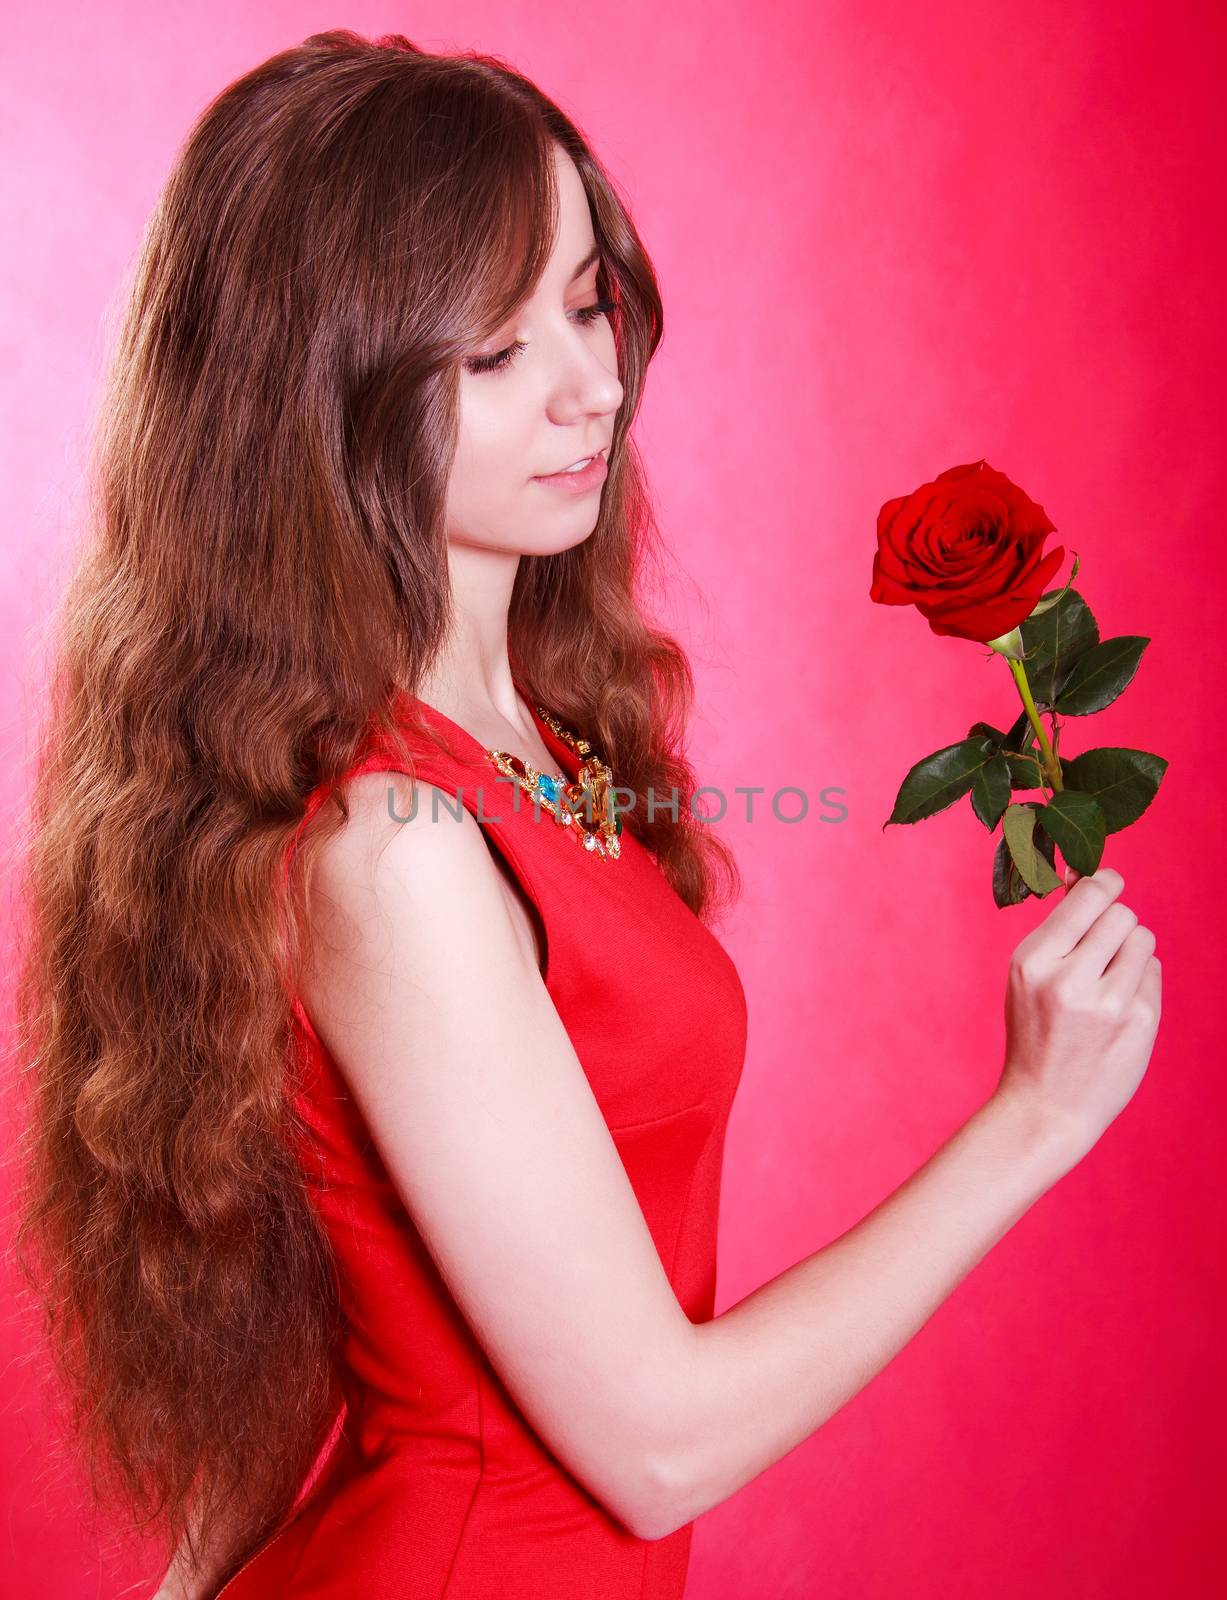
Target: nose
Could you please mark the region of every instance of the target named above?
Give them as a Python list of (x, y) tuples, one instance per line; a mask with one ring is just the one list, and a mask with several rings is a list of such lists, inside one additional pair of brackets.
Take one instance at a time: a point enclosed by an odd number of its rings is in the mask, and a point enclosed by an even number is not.
[(624, 397), (624, 391), (616, 372), (616, 357), (611, 333), (608, 343), (608, 354), (604, 354), (589, 334), (577, 333), (575, 339), (566, 342), (553, 387), (548, 409), (551, 420), (563, 426), (572, 425), (584, 416), (610, 416), (618, 410)]

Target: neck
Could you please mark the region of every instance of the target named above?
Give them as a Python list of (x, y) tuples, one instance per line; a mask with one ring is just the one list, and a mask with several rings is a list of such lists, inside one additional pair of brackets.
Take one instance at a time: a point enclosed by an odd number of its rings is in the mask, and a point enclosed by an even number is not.
[(418, 696), (460, 724), (497, 717), (516, 727), (524, 722), (513, 678), (508, 649), (508, 619), (511, 595), (520, 558), (518, 553), (494, 551), (449, 541), (448, 556), (452, 601), (452, 623), (447, 640), (422, 677)]

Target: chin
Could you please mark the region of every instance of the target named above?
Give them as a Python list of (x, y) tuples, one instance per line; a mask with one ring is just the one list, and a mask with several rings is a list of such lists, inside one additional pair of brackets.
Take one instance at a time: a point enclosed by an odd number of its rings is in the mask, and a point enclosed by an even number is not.
[(528, 556), (544, 556), (556, 554), (579, 545), (592, 536), (598, 520), (596, 511), (591, 509), (585, 517), (577, 506), (570, 516), (561, 515), (555, 518), (543, 518), (530, 530), (526, 530), (514, 544), (520, 554)]
[(525, 553), (539, 555), (555, 554), (582, 544), (593, 535), (596, 525), (595, 517), (582, 526), (572, 528), (564, 533), (548, 539), (544, 538), (539, 534), (533, 541), (533, 548)]
[(539, 517), (530, 525), (514, 533), (470, 532), (450, 531), (448, 537), (449, 546), (497, 554), (525, 556), (546, 556), (556, 554), (581, 544), (593, 534), (598, 520), (598, 509), (594, 506), (584, 511), (576, 505), (569, 516)]

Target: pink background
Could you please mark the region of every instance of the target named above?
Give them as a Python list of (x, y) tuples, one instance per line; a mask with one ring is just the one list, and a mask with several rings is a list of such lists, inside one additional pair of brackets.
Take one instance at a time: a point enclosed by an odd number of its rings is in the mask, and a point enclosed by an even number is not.
[[(750, 997), (750, 1052), (728, 1139), (718, 1311), (854, 1224), (913, 1171), (994, 1088), (1002, 1054), (1002, 991), (1010, 951), (1046, 908), (995, 909), (988, 882), (992, 843), (965, 803), (917, 828), (880, 829), (906, 768), (983, 717), (1005, 727), (1019, 708), (1004, 664), (867, 599), (877, 507), (950, 465), (983, 457), (1026, 488), (1057, 524), (1103, 632), (1153, 638), (1132, 689), (1092, 724), (1067, 724), (1065, 752), (1117, 742), (1161, 753), (1172, 765), (1150, 813), (1106, 848), (1165, 963), (1165, 1013), (1148, 1079), (1090, 1156), (1023, 1219), (891, 1365), (824, 1428), (696, 1525), (688, 1598), (856, 1596), (856, 1600), (1201, 1596), (1220, 1591), (1225, 1405), (1217, 1321), (1224, 1308), (1221, 1025), (1210, 1002), (1221, 964), (1222, 605), (1223, 310), (1221, 8), (1205, 3), (884, 4), (624, 4), (604, 11), (557, 5), (20, 4), (5, 26), (3, 270), (2, 726), (6, 852), (39, 697), (41, 642), (77, 532), (82, 441), (124, 274), (174, 151), (208, 98), (255, 62), (325, 26), (404, 31), (425, 49), (483, 48), (526, 70), (577, 117), (629, 197), (661, 277), (668, 323), (638, 432), (678, 564), (665, 615), (692, 649), (702, 692), (692, 748), (703, 782), (733, 787), (799, 785), (811, 798), (804, 821), (728, 822), (746, 877), (746, 899), (725, 933)], [(0, 1559), (16, 1593), (106, 1599), (129, 1581), (48, 1467), (27, 1327), (11, 1313), (2, 1330)], [(847, 818), (819, 799), (836, 787)]]

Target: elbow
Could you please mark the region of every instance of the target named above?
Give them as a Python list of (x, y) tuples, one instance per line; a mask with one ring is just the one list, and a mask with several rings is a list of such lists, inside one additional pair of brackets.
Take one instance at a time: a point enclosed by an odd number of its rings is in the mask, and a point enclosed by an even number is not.
[(622, 1520), (635, 1536), (646, 1541), (659, 1541), (669, 1536), (694, 1519), (696, 1513), (689, 1508), (689, 1496), (681, 1475), (674, 1463), (654, 1461), (642, 1474), (634, 1502)]
[(693, 1326), (688, 1320), (680, 1324), (688, 1340), (664, 1387), (658, 1386), (650, 1410), (651, 1422), (641, 1439), (639, 1485), (631, 1520), (627, 1524), (637, 1537), (647, 1541), (661, 1541), (691, 1523), (708, 1506), (703, 1497), (706, 1480), (695, 1451), (695, 1417), (692, 1404), (697, 1356)]
[[(689, 1338), (675, 1361), (660, 1362), (654, 1370), (661, 1375), (639, 1390), (635, 1408), (636, 1426), (623, 1436), (624, 1450), (610, 1452), (608, 1419), (592, 1435), (603, 1437), (602, 1463), (608, 1472), (614, 1459), (622, 1463), (613, 1492), (605, 1506), (626, 1530), (643, 1541), (662, 1541), (694, 1520), (706, 1506), (702, 1501), (704, 1481), (693, 1445), (695, 1431), (689, 1397), (693, 1389), (694, 1353), (691, 1323), (682, 1319), (681, 1327)], [(642, 1385), (643, 1369), (637, 1374)]]

